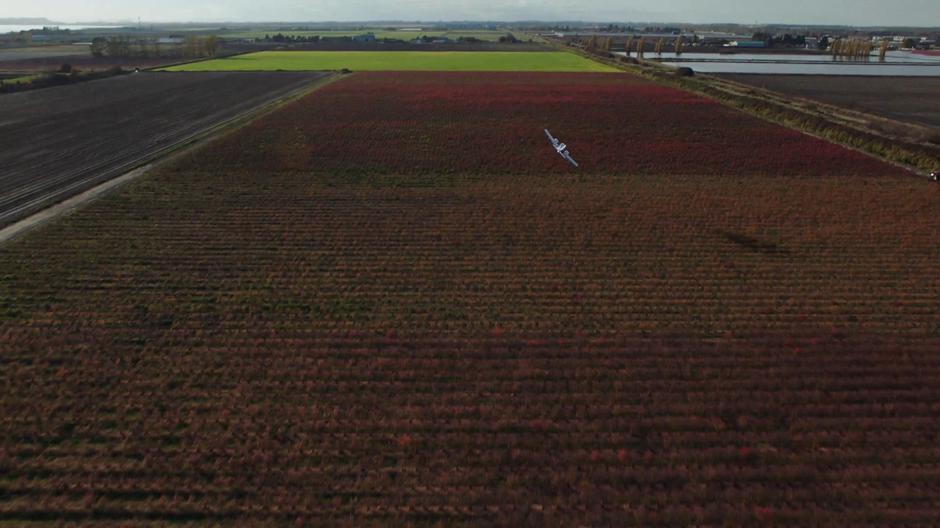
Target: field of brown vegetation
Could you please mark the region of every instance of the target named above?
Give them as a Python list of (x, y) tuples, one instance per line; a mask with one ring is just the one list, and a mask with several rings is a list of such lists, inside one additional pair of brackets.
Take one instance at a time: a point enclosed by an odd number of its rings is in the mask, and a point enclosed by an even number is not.
[[(0, 519), (15, 524), (70, 521), (92, 525), (168, 523), (301, 525), (936, 526), (940, 521), (940, 285), (939, 187), (862, 155), (741, 114), (705, 99), (622, 74), (358, 74), (330, 85), (0, 250)], [(551, 126), (583, 164), (577, 172), (556, 156), (541, 130)], [(643, 153), (646, 145), (665, 145), (655, 158)]]

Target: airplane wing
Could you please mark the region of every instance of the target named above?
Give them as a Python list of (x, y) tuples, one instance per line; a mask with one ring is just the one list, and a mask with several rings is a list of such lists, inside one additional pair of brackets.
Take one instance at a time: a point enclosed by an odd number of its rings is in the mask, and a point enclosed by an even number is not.
[(545, 129), (545, 133), (552, 144), (557, 144), (557, 140), (552, 135), (549, 131), (550, 130)]
[(566, 151), (562, 153), (562, 157), (564, 158), (577, 168), (580, 165), (576, 162), (568, 151)]

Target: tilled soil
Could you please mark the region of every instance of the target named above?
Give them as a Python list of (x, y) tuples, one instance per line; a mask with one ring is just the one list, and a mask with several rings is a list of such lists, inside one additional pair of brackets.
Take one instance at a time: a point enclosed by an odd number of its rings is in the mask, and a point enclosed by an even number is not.
[(788, 75), (766, 75), (722, 74), (720, 77), (797, 97), (801, 97), (851, 109), (868, 112), (901, 121), (940, 128), (940, 77), (901, 78), (897, 77)]
[(154, 73), (146, 72), (75, 85), (0, 96), (0, 218), (0, 225), (7, 224), (55, 202), (71, 196), (144, 163), (160, 152), (322, 77), (321, 73)]

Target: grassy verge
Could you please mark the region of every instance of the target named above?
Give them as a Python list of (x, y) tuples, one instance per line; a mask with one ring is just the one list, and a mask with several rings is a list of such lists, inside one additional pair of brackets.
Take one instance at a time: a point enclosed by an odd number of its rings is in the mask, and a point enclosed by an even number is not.
[(608, 66), (639, 75), (654, 81), (705, 96), (747, 113), (868, 154), (922, 173), (936, 170), (940, 165), (940, 147), (886, 136), (851, 124), (852, 117), (839, 118), (838, 111), (827, 113), (818, 112), (817, 105), (804, 106), (788, 96), (705, 75), (686, 77), (677, 75), (674, 69), (652, 63), (631, 61), (602, 52), (572, 49), (574, 53)]
[(0, 94), (18, 92), (57, 86), (61, 86), (111, 77), (128, 73), (119, 67), (104, 71), (81, 72), (75, 71), (68, 73), (44, 73), (8, 79), (0, 82)]
[(0, 86), (11, 86), (31, 83), (35, 80), (39, 79), (46, 76), (46, 74), (31, 74), (33, 75), (28, 75), (6, 79), (0, 80)]

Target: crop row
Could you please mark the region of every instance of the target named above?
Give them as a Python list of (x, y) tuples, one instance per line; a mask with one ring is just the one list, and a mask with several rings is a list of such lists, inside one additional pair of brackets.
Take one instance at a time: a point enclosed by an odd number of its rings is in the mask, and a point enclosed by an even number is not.
[[(771, 525), (940, 525), (940, 355), (940, 234), (935, 189), (857, 154), (730, 112), (706, 101), (618, 75), (354, 75), (0, 250), (0, 522), (61, 521), (94, 524), (196, 523), (602, 525), (679, 526)], [(573, 176), (540, 133), (549, 126), (580, 154), (587, 175)], [(669, 155), (643, 146), (671, 138), (683, 147)]]
[(186, 168), (225, 169), (266, 172), (284, 171), (352, 176), (377, 174), (401, 175), (494, 174), (559, 174), (575, 172), (551, 150), (542, 129), (549, 129), (567, 143), (582, 166), (579, 172), (593, 174), (753, 175), (886, 175), (900, 171), (855, 152), (738, 113), (703, 98), (624, 75), (588, 74), (502, 74), (364, 73), (326, 88), (287, 111), (260, 121), (211, 148), (211, 155), (199, 156), (197, 163), (185, 163)]
[(728, 332), (750, 336), (761, 332), (813, 336), (838, 332), (922, 336), (936, 335), (940, 322), (938, 302), (936, 202), (917, 180), (865, 178), (774, 178), (701, 177), (692, 190), (670, 178), (600, 177), (589, 183), (496, 175), (484, 184), (470, 182), (434, 189), (334, 186), (291, 175), (244, 176), (225, 172), (197, 175), (173, 172), (140, 183), (129, 192), (47, 229), (5, 256), (0, 282), (12, 328), (54, 330), (61, 325), (97, 328), (82, 339), (113, 340), (100, 326), (153, 335), (222, 332), (269, 339), (316, 332), (354, 330), (384, 334), (453, 336), (487, 334), (499, 327), (526, 337), (641, 333), (720, 336)]
[[(668, 525), (674, 514), (709, 525), (713, 516), (755, 522), (754, 507), (768, 508), (797, 525), (815, 519), (837, 524), (836, 512), (851, 510), (857, 523), (917, 521), (929, 526), (940, 472), (940, 450), (935, 445), (940, 377), (935, 340), (912, 345), (881, 338), (828, 339), (798, 347), (767, 347), (774, 339), (733, 339), (722, 343), (684, 339), (573, 340), (530, 343), (505, 338), (423, 343), (391, 336), (370, 343), (363, 336), (317, 342), (277, 342), (273, 349), (240, 342), (233, 336), (211, 347), (190, 342), (176, 346), (171, 338), (79, 348), (48, 346), (47, 336), (32, 340), (39, 350), (5, 353), (2, 425), (3, 515), (12, 520), (28, 519), (37, 511), (80, 518), (224, 520), (229, 517), (275, 520), (362, 518), (420, 522), (425, 512), (453, 508), (452, 520), (514, 521), (520, 504), (541, 504), (545, 512), (608, 523), (647, 511), (647, 523)], [(591, 511), (578, 513), (577, 504), (590, 505)]]

